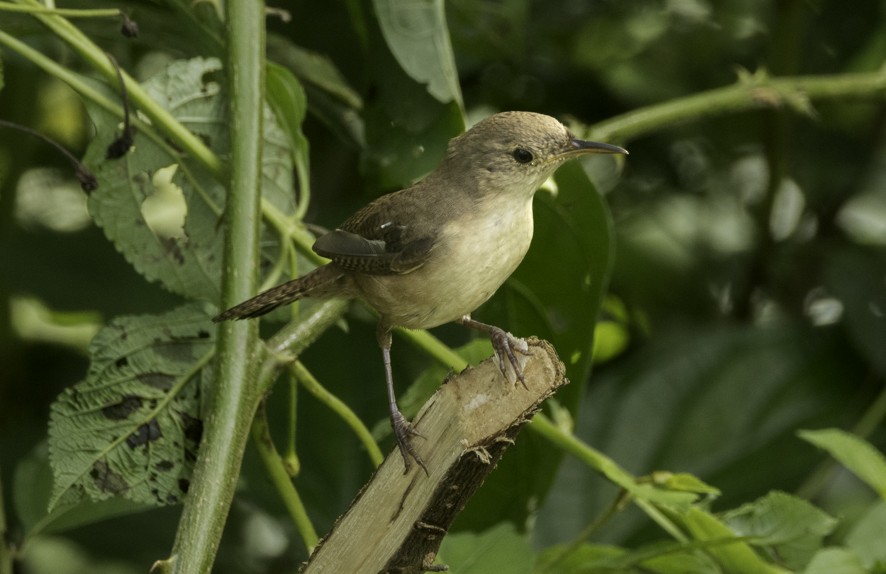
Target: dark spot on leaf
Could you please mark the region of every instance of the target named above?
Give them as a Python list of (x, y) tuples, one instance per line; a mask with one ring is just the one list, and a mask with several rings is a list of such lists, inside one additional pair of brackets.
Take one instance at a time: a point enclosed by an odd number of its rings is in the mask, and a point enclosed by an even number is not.
[(140, 382), (151, 387), (166, 391), (172, 388), (175, 383), (175, 377), (167, 373), (155, 372), (138, 373), (136, 377)]
[(202, 420), (192, 417), (184, 412), (180, 414), (185, 437), (189, 440), (198, 445), (202, 437), (203, 427)]
[(128, 437), (126, 442), (131, 448), (135, 448), (153, 441), (157, 440), (163, 436), (159, 424), (156, 419), (152, 419), (152, 420), (138, 427), (138, 429)]
[(180, 490), (184, 493), (187, 493), (189, 488), (189, 484), (190, 484), (188, 479), (186, 479), (182, 478), (178, 480), (178, 486)]
[(185, 263), (185, 258), (178, 241), (175, 237), (170, 237), (162, 239), (162, 245), (165, 251), (172, 256), (176, 263), (183, 266)]
[(118, 368), (123, 368), (127, 366), (128, 366), (128, 358), (124, 356), (119, 358), (115, 361), (115, 366)]
[(127, 419), (130, 415), (141, 407), (142, 401), (138, 396), (128, 395), (122, 398), (119, 402), (102, 408), (102, 414), (107, 418), (111, 420), (120, 420)]
[(179, 501), (178, 497), (172, 494), (168, 494), (166, 498), (166, 503), (172, 505), (170, 504), (175, 504)]
[(99, 490), (113, 494), (118, 494), (127, 490), (129, 487), (122, 475), (111, 470), (106, 462), (99, 460), (94, 463), (90, 472), (90, 476)]
[(197, 337), (201, 339), (206, 339), (210, 337), (210, 335), (207, 331), (203, 330), (199, 330), (197, 334)]
[(155, 468), (159, 471), (163, 472), (168, 471), (174, 468), (174, 462), (167, 460), (163, 460), (155, 464)]

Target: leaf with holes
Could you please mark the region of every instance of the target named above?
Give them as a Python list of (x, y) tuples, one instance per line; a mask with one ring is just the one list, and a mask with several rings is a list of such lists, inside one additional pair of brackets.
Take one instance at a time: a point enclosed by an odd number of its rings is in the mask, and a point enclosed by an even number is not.
[[(136, 131), (133, 150), (116, 160), (105, 159), (106, 148), (119, 132), (117, 117), (94, 105), (86, 104), (97, 132), (83, 160), (99, 178), (99, 188), (89, 196), (89, 210), (96, 222), (134, 268), (148, 279), (162, 283), (167, 289), (187, 297), (217, 301), (219, 297), (223, 235), (219, 221), (225, 205), (225, 189), (206, 169), (151, 130)], [(226, 104), (218, 78), (222, 66), (217, 59), (195, 59), (175, 62), (144, 84), (145, 91), (185, 127), (195, 133), (220, 157), (228, 155)], [(263, 197), (278, 210), (288, 214), (294, 211), (292, 163), (288, 140), (269, 107), (264, 106)]]
[(135, 502), (162, 505), (176, 503), (186, 491), (202, 430), (200, 411), (200, 379), (209, 376), (206, 369), (214, 343), (214, 328), (209, 320), (210, 314), (203, 304), (192, 303), (165, 314), (122, 317), (115, 319), (96, 336), (90, 345), (91, 365), (85, 380), (64, 391), (51, 407), (49, 435), (50, 462), (55, 477), (49, 510), (75, 504), (87, 497), (97, 502), (119, 495)]

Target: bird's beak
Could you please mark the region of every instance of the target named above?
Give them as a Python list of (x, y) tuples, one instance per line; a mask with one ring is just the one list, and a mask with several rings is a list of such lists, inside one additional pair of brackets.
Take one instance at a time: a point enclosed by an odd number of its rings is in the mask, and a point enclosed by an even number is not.
[(559, 155), (562, 157), (571, 158), (579, 155), (590, 154), (619, 154), (628, 155), (628, 151), (621, 147), (609, 144), (590, 141), (573, 138), (570, 142), (568, 147)]

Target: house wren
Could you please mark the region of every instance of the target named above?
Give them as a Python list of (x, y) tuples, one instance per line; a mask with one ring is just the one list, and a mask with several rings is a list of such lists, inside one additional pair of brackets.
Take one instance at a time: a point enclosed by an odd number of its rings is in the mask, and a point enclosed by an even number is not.
[(489, 334), (504, 377), (510, 367), (515, 378), (525, 383), (517, 353), (526, 353), (526, 342), (495, 326), (483, 324), (470, 318), (470, 313), (490, 298), (523, 260), (533, 235), (532, 199), (536, 190), (565, 160), (589, 153), (628, 154), (621, 147), (576, 139), (560, 122), (546, 115), (524, 112), (505, 112), (490, 116), (450, 142), (445, 157), (433, 172), (411, 187), (380, 197), (351, 216), (339, 228), (316, 239), (312, 250), (332, 261), (294, 280), (270, 289), (219, 314), (214, 321), (255, 317), (304, 297), (359, 297), (379, 312), (377, 339), (383, 354), (391, 423), (408, 472), (412, 458), (428, 472), (410, 440), (418, 434), (397, 408), (390, 365), (391, 329), (397, 326), (413, 329), (428, 328), (454, 321)]

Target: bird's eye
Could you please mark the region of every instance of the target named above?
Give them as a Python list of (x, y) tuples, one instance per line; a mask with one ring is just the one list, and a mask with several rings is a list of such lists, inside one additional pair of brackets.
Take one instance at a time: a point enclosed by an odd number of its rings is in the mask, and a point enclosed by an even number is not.
[(522, 147), (517, 147), (512, 153), (512, 155), (517, 162), (523, 164), (527, 164), (534, 160), (534, 156), (532, 152)]

